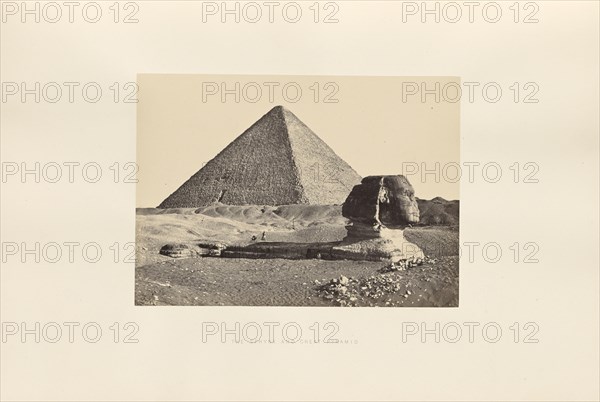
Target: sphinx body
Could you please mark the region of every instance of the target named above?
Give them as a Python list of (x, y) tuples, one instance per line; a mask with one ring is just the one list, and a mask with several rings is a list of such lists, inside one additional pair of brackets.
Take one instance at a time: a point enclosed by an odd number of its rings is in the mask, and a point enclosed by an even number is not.
[(395, 262), (403, 260), (410, 260), (415, 261), (424, 259), (424, 254), (418, 246), (406, 240), (403, 232), (406, 227), (419, 222), (419, 211), (413, 188), (407, 179), (401, 175), (392, 175), (388, 176), (373, 176), (365, 177), (360, 184), (354, 187), (343, 205), (342, 215), (350, 220), (350, 225), (346, 226), (347, 234), (341, 244), (333, 248), (332, 255), (341, 258), (361, 260), (390, 261)]

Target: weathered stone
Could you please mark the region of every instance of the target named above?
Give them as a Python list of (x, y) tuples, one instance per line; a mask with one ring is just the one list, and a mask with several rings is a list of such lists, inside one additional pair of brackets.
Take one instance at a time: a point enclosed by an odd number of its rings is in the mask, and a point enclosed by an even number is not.
[(347, 226), (347, 235), (339, 246), (333, 247), (332, 256), (357, 260), (389, 261), (415, 260), (425, 258), (422, 250), (414, 244), (407, 241), (404, 236), (403, 229), (409, 224), (419, 222), (419, 211), (412, 186), (404, 176), (370, 176), (363, 179), (360, 185), (355, 186), (344, 204), (342, 211), (343, 215), (351, 221), (351, 225)]
[(384, 229), (379, 232), (375, 232), (375, 236), (360, 238), (354, 235), (345, 237), (341, 244), (332, 248), (331, 254), (333, 259), (342, 259), (396, 262), (415, 258), (424, 258), (422, 250), (416, 245), (406, 240), (401, 229)]
[(165, 244), (160, 250), (160, 254), (174, 258), (187, 258), (201, 256), (209, 255), (209, 250), (195, 245), (189, 244)]
[(359, 222), (371, 225), (383, 225), (390, 228), (405, 227), (410, 224), (419, 223), (419, 210), (413, 188), (407, 179), (401, 175), (393, 176), (371, 176), (363, 178), (360, 184), (355, 186), (344, 203), (342, 210), (343, 216), (354, 222)]

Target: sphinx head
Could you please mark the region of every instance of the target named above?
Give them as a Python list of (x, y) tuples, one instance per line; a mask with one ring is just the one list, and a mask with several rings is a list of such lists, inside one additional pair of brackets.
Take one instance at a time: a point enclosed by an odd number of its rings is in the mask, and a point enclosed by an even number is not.
[(413, 188), (407, 179), (401, 175), (392, 175), (388, 176), (373, 176), (365, 177), (360, 184), (354, 187), (343, 206), (342, 210), (343, 216), (353, 221), (370, 224), (381, 224), (390, 228), (400, 228), (419, 222), (419, 211)]

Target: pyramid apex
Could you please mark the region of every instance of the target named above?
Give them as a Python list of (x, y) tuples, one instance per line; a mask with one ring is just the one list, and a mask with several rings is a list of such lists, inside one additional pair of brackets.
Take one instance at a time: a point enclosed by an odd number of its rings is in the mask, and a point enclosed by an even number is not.
[(269, 112), (269, 113), (271, 112), (280, 111), (284, 111), (289, 110), (282, 105), (276, 105), (278, 106), (274, 106)]
[[(270, 121), (276, 120), (284, 122), (283, 124), (287, 124), (285, 122), (285, 115), (290, 112), (289, 111), (281, 105), (277, 105), (277, 106), (272, 107), (269, 111), (265, 113), (259, 121), (265, 120)], [(259, 122), (257, 120), (257, 122), (255, 124)]]

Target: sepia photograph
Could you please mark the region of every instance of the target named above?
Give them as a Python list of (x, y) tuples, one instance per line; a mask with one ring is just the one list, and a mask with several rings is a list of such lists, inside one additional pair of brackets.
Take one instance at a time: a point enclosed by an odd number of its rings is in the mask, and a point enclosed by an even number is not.
[[(459, 145), (459, 107), (457, 103), (437, 104), (433, 96), (424, 102), (421, 90), (431, 89), (446, 93), (461, 86), (458, 77), (390, 77), (180, 76), (141, 74), (138, 110), (138, 161), (141, 171), (137, 185), (135, 304), (142, 305), (343, 306), (372, 307), (457, 307), (459, 298), (459, 207), (458, 191)], [(273, 105), (278, 96), (287, 104)]]

